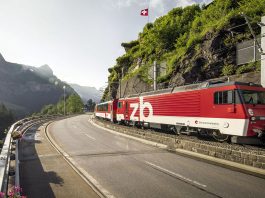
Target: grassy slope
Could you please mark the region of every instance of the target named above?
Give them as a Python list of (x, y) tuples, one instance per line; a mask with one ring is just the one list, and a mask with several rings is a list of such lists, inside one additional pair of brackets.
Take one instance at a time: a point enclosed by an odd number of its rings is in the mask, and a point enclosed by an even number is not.
[[(242, 40), (252, 38), (247, 25), (235, 30), (238, 34), (231, 36), (227, 31), (229, 28), (245, 22), (240, 13), (244, 13), (250, 17), (256, 33), (261, 32), (254, 23), (260, 21), (261, 16), (265, 15), (265, 0), (216, 0), (207, 7), (201, 7), (198, 5), (194, 5), (183, 8), (175, 8), (166, 15), (159, 18), (153, 23), (147, 24), (139, 35), (138, 40), (122, 44), (126, 51), (124, 55), (117, 58), (117, 63), (113, 68), (109, 68), (109, 83), (117, 82), (123, 68), (126, 80), (137, 75), (149, 84), (147, 71), (154, 60), (167, 63), (167, 71), (166, 75), (160, 78), (158, 82), (169, 82), (171, 78), (179, 72), (185, 75), (185, 72), (192, 71), (192, 62), (183, 66), (183, 60), (191, 59), (203, 53), (202, 48), (208, 35), (213, 38), (221, 35), (220, 41), (222, 48), (227, 49), (227, 57), (231, 59), (236, 57), (228, 57), (234, 49), (235, 44)], [(230, 75), (236, 73), (242, 73), (259, 69), (259, 64), (242, 66), (240, 68), (236, 68), (233, 61), (229, 60), (224, 60), (219, 66), (217, 75)], [(199, 72), (211, 72), (212, 67)], [(139, 69), (134, 69), (138, 63), (142, 65)], [(181, 66), (186, 68), (179, 69)], [(107, 89), (104, 94), (107, 95)], [(209, 53), (214, 53), (210, 51)]]

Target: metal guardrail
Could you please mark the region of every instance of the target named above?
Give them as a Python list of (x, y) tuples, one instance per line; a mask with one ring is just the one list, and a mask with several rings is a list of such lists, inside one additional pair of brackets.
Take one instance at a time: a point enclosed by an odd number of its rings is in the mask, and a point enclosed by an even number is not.
[(1, 151), (0, 158), (0, 182), (1, 192), (6, 192), (7, 186), (8, 177), (9, 165), (10, 160), (11, 144), (11, 134), (16, 127), (17, 125), (20, 121), (19, 121), (12, 125), (7, 134), (5, 140), (4, 144)]
[[(45, 116), (47, 117), (27, 118), (18, 121), (11, 126), (6, 136), (5, 141), (2, 148), (0, 156), (0, 191), (6, 193), (8, 189), (9, 165), (10, 167), (10, 156), (12, 152), (11, 150), (12, 144), (12, 133), (13, 131), (17, 131), (22, 135), (29, 128), (34, 125), (51, 119), (57, 118), (60, 116)], [(20, 186), (19, 177), (19, 157), (18, 153), (19, 149), (19, 140), (14, 141), (16, 145), (15, 156), (16, 163), (15, 174), (15, 186)]]

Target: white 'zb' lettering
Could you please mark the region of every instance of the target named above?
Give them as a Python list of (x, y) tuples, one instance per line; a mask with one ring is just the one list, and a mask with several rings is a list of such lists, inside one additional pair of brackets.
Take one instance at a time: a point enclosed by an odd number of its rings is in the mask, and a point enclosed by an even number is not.
[[(134, 121), (138, 121), (138, 117), (135, 116), (136, 113), (138, 109), (139, 106), (140, 110), (139, 108), (140, 112), (140, 121), (144, 121), (143, 120), (151, 117), (152, 115), (153, 117), (153, 109), (151, 103), (147, 102), (143, 102), (143, 97), (140, 97), (139, 100), (139, 105), (138, 103), (134, 103), (130, 104), (130, 107), (133, 108), (132, 115), (131, 113), (130, 119)], [(144, 113), (144, 109), (147, 108), (148, 108), (149, 112), (148, 116), (145, 116)]]
[(138, 117), (135, 117), (135, 115), (139, 105), (138, 103), (134, 103), (130, 104), (130, 107), (133, 108), (132, 115), (131, 113), (130, 120), (137, 121), (138, 121)]

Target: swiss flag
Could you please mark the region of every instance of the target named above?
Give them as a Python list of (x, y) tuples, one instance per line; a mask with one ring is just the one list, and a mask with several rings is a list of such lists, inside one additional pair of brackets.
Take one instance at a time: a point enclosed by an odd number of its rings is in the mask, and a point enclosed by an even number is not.
[(143, 16), (148, 16), (148, 7), (147, 9), (141, 10), (141, 11), (140, 15)]

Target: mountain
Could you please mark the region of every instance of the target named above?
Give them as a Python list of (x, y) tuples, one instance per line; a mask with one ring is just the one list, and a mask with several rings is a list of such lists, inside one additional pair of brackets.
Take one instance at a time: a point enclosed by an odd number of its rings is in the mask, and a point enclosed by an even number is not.
[(96, 101), (96, 103), (100, 101), (102, 94), (101, 92), (94, 87), (85, 86), (81, 86), (76, 84), (69, 84), (79, 95), (85, 104), (89, 99), (92, 99), (95, 103)]
[(237, 54), (236, 45), (243, 41), (252, 39), (253, 37), (245, 19), (244, 14), (249, 19), (255, 35), (260, 34), (260, 26), (257, 24), (265, 14), (265, 0), (215, 0), (207, 6), (196, 5), (174, 8), (167, 14), (158, 18), (152, 23), (147, 23), (141, 32), (139, 32), (137, 40), (121, 43), (125, 50), (125, 54), (117, 58), (114, 66), (108, 69), (109, 73), (108, 81), (110, 90), (106, 88), (102, 100), (108, 100), (109, 94), (114, 98), (119, 96), (119, 86), (121, 86), (121, 96), (125, 97), (129, 95), (151, 90), (153, 81), (152, 70), (155, 60), (159, 67), (157, 80), (158, 86), (163, 88), (183, 85), (236, 74), (241, 74), (249, 72), (260, 72), (260, 61), (256, 61), (252, 63), (243, 65), (237, 64)]
[(3, 62), (5, 62), (5, 60), (1, 53), (0, 54), (0, 63)]
[(66, 86), (66, 94), (69, 95), (76, 92), (68, 85), (60, 80), (55, 76), (54, 77), (53, 72), (49, 66), (45, 65), (37, 68), (35, 67), (19, 64), (7, 62), (0, 53), (0, 103), (2, 103), (14, 112), (17, 117), (22, 117), (31, 113), (40, 111), (43, 106), (49, 104), (54, 104), (58, 102), (62, 98), (64, 93), (63, 86)]

